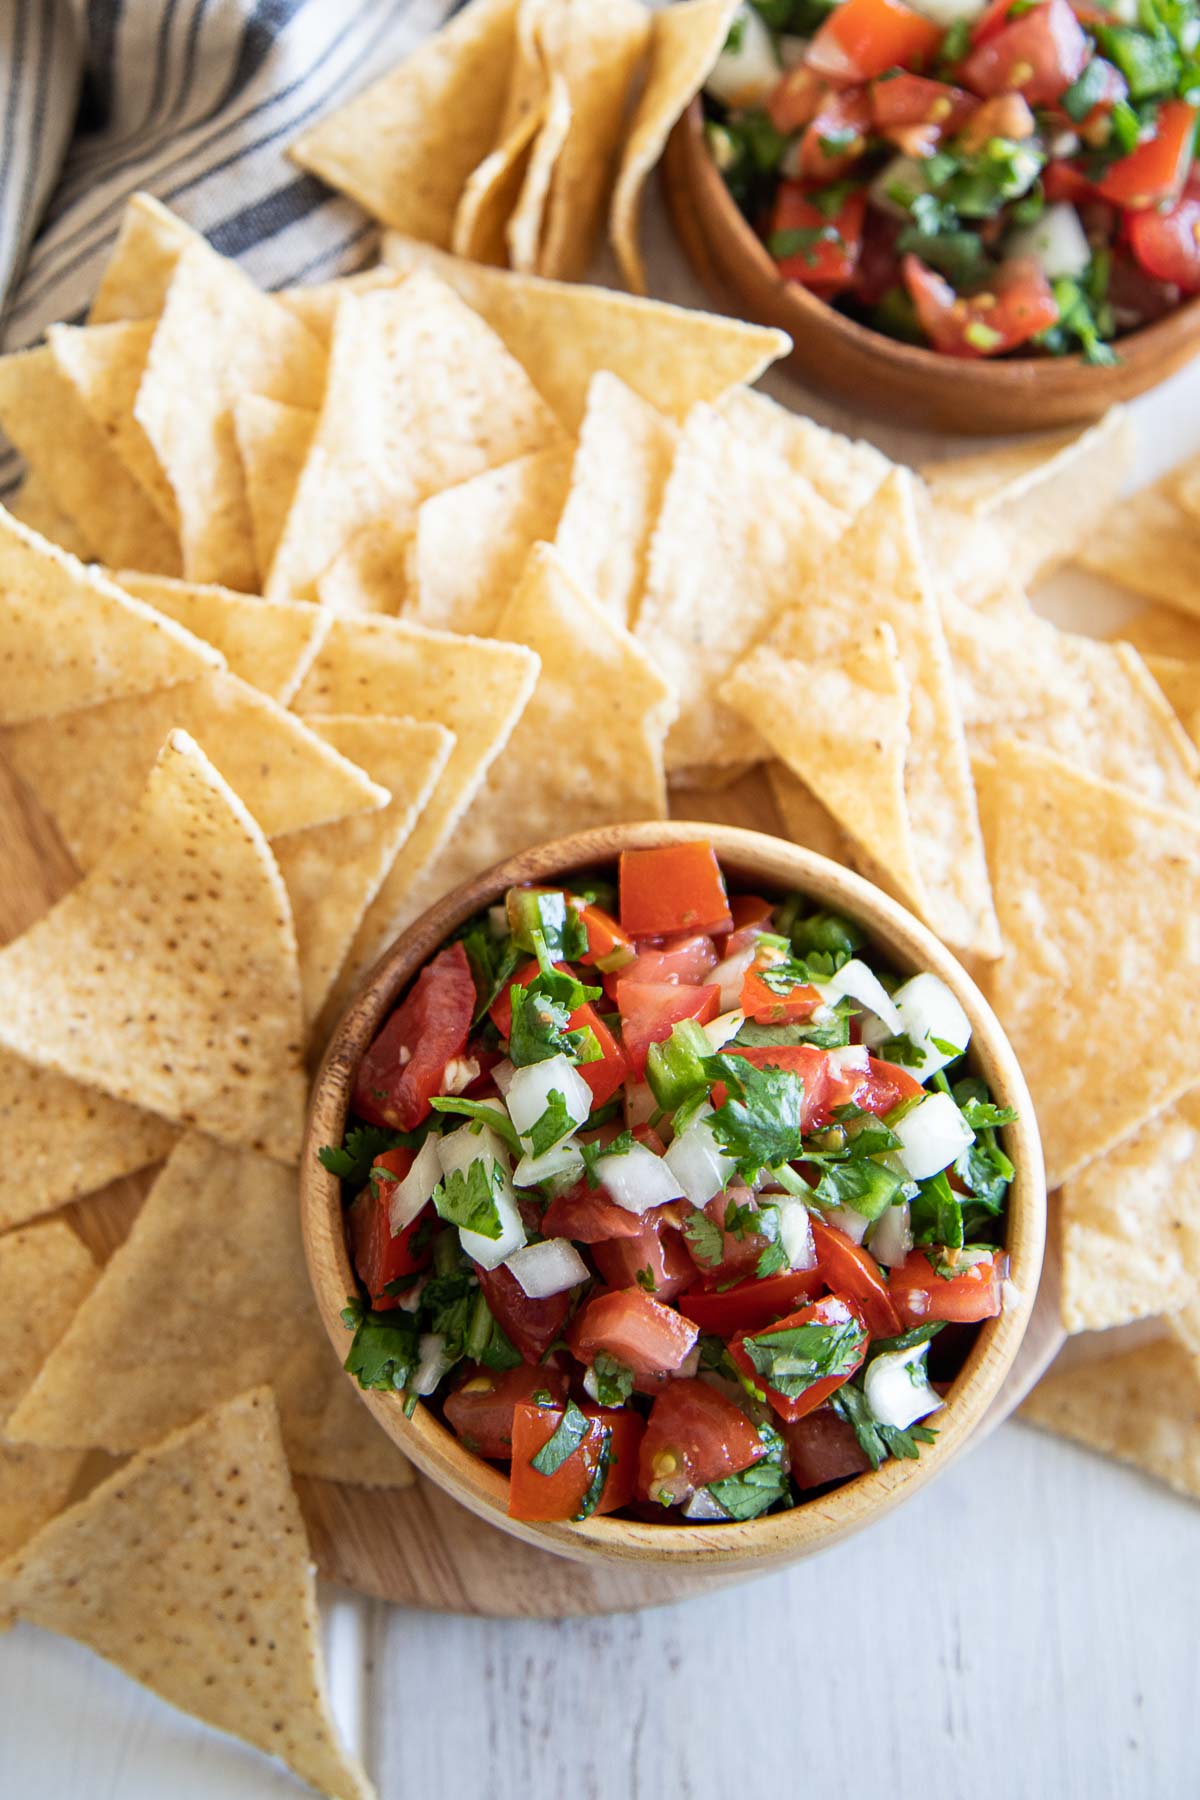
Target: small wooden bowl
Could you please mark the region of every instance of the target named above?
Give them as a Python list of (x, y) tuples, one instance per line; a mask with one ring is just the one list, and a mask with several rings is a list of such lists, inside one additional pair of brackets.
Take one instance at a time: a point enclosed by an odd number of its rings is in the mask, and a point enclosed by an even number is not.
[(801, 286), (782, 279), (769, 252), (739, 210), (710, 153), (704, 133), (701, 101), (695, 100), (673, 130), (663, 164), (666, 192), (676, 231), (697, 274), (719, 297), (732, 297), (747, 318), (784, 329), (794, 342), (787, 364), (799, 379), (869, 413), (896, 419), (911, 427), (977, 435), (1029, 432), (1088, 421), (1164, 380), (1200, 350), (1200, 297), (1184, 303), (1171, 316), (1116, 341), (1116, 366), (1087, 365), (1079, 356), (995, 361), (955, 359), (897, 341), (855, 322)]
[(915, 1461), (891, 1461), (808, 1504), (745, 1523), (679, 1526), (596, 1516), (584, 1522), (527, 1523), (507, 1516), (508, 1478), (472, 1453), (422, 1404), (408, 1420), (398, 1394), (356, 1390), (394, 1441), (424, 1473), (475, 1514), (531, 1544), (575, 1558), (728, 1569), (788, 1563), (826, 1547), (881, 1516), (926, 1483), (962, 1448), (998, 1393), (1023, 1337), (1035, 1298), (1043, 1255), (1046, 1205), (1042, 1156), (1029, 1095), (1011, 1050), (992, 1011), (962, 968), (923, 925), (879, 890), (825, 858), (764, 834), (716, 824), (650, 822), (595, 829), (524, 852), (451, 892), (409, 929), (375, 967), (329, 1045), (314, 1086), (301, 1173), (302, 1228), (311, 1279), (328, 1334), (341, 1359), (350, 1342), (340, 1312), (358, 1288), (347, 1248), (340, 1184), (317, 1161), (320, 1146), (341, 1141), (358, 1062), (413, 977), (457, 927), (517, 883), (556, 881), (575, 871), (610, 866), (622, 849), (702, 839), (712, 842), (733, 884), (770, 895), (794, 890), (861, 923), (890, 965), (902, 972), (933, 971), (953, 989), (974, 1027), (970, 1058), (1000, 1104), (1017, 1108), (1019, 1122), (1005, 1129), (1005, 1146), (1018, 1171), (1009, 1199), (1008, 1234), (1013, 1298), (1009, 1310), (982, 1325), (937, 1419), (938, 1437)]

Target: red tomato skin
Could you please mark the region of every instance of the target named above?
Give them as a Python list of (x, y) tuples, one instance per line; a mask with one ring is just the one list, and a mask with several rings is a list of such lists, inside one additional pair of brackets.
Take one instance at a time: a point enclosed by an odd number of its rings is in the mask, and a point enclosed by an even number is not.
[(632, 937), (659, 937), (687, 933), (713, 934), (731, 929), (731, 920), (724, 878), (711, 843), (695, 842), (650, 849), (623, 850), (619, 864), (620, 915), (622, 927)]
[(838, 213), (830, 219), (824, 215), (810, 197), (809, 190), (797, 181), (780, 181), (769, 225), (769, 237), (778, 232), (800, 230), (827, 233), (804, 249), (775, 259), (782, 277), (819, 291), (827, 298), (851, 284), (854, 278), (861, 249), (867, 198), (862, 190), (848, 195)]
[(854, 84), (872, 79), (893, 66), (908, 67), (921, 64), (935, 52), (943, 34), (939, 28), (897, 0), (844, 0), (819, 28), (804, 59), (809, 67), (838, 85)]
[(866, 1472), (871, 1466), (856, 1437), (853, 1428), (828, 1406), (821, 1406), (795, 1422), (782, 1425), (782, 1433), (787, 1444), (792, 1478), (803, 1489), (821, 1486), (831, 1481)]
[(1129, 243), (1141, 267), (1155, 280), (1175, 284), (1188, 294), (1200, 293), (1200, 181), (1191, 181), (1179, 202), (1165, 213), (1150, 209), (1129, 214), (1126, 227)]
[[(970, 360), (998, 354), (1017, 347), (1058, 321), (1059, 310), (1044, 274), (1031, 258), (1010, 259), (999, 268), (988, 293), (960, 298), (945, 279), (909, 252), (902, 261), (902, 275), (923, 330), (938, 352)], [(973, 341), (969, 333), (981, 327), (991, 335), (991, 342)]]
[(611, 1289), (645, 1286), (638, 1278), (648, 1269), (653, 1277), (653, 1289), (644, 1289), (664, 1303), (672, 1300), (695, 1281), (696, 1268), (681, 1234), (672, 1224), (665, 1225), (650, 1214), (633, 1221), (643, 1226), (636, 1236), (614, 1237), (595, 1243), (592, 1248), (593, 1257), (602, 1278)]
[(718, 962), (717, 950), (710, 936), (694, 935), (664, 941), (660, 944), (640, 946), (633, 961), (604, 976), (604, 988), (611, 998), (616, 998), (618, 984), (623, 981), (692, 986), (702, 985)]
[[(652, 1502), (660, 1497), (651, 1489), (658, 1483), (664, 1483), (668, 1492), (685, 1499), (686, 1492), (750, 1467), (767, 1452), (756, 1427), (735, 1403), (701, 1380), (674, 1380), (654, 1400), (641, 1446), (637, 1480), (637, 1497)], [(665, 1467), (661, 1459), (672, 1459), (674, 1467)]]
[(772, 1388), (755, 1369), (750, 1357), (742, 1347), (744, 1338), (752, 1333), (741, 1331), (728, 1344), (729, 1353), (738, 1368), (766, 1397), (773, 1410), (786, 1422), (795, 1422), (819, 1406), (854, 1374), (864, 1361), (869, 1342), (869, 1333), (861, 1312), (850, 1297), (840, 1294), (830, 1294), (774, 1323), (771, 1329), (790, 1329), (807, 1324), (834, 1325), (853, 1320), (861, 1331), (862, 1339), (857, 1358), (842, 1374), (820, 1378), (797, 1397), (787, 1396)]
[(956, 1277), (946, 1280), (938, 1276), (923, 1248), (915, 1248), (899, 1268), (892, 1271), (889, 1291), (904, 1330), (931, 1320), (972, 1323), (999, 1315), (1003, 1308), (1003, 1283), (1007, 1270), (1007, 1256), (999, 1251), (986, 1262), (975, 1264)]
[(962, 89), (927, 77), (901, 72), (873, 83), (870, 92), (871, 121), (882, 134), (899, 127), (926, 126), (935, 128), (938, 136), (953, 136), (977, 108), (977, 100)]
[(723, 960), (748, 946), (761, 930), (769, 928), (774, 909), (773, 903), (759, 896), (738, 893), (732, 897), (730, 902), (732, 930), (719, 940), (716, 946), (719, 958)]
[(444, 1401), (444, 1412), (448, 1423), (465, 1445), (478, 1455), (491, 1460), (508, 1460), (512, 1454), (513, 1410), (518, 1403), (531, 1401), (534, 1392), (549, 1391), (556, 1405), (564, 1405), (569, 1384), (563, 1371), (528, 1363), (501, 1372), (476, 1367)]
[(514, 1408), (512, 1462), (508, 1512), (512, 1517), (533, 1521), (571, 1519), (579, 1513), (595, 1472), (606, 1433), (611, 1433), (612, 1459), (597, 1513), (608, 1513), (628, 1503), (633, 1495), (642, 1425), (640, 1418), (629, 1410), (607, 1410), (586, 1406), (581, 1409), (591, 1422), (587, 1436), (575, 1452), (549, 1477), (532, 1468), (532, 1459), (556, 1431), (563, 1417), (562, 1409), (521, 1403)]
[[(367, 1122), (394, 1129), (411, 1130), (430, 1114), (430, 1098), (441, 1091), (446, 1065), (465, 1051), (476, 1003), (475, 987), (463, 943), (457, 942), (441, 950), (421, 972), (412, 988), (381, 1030), (364, 1057), (355, 1082), (352, 1110)], [(402, 1061), (401, 1052), (408, 1052), (408, 1061)]]
[(884, 1117), (903, 1101), (921, 1092), (921, 1084), (907, 1069), (870, 1056), (869, 1061), (869, 1075), (856, 1084), (852, 1097), (855, 1104), (877, 1116)]
[(1104, 198), (1134, 211), (1174, 200), (1183, 190), (1191, 165), (1198, 110), (1179, 100), (1171, 100), (1160, 108), (1154, 137), (1111, 165), (1096, 185), (1096, 191)]
[(786, 136), (806, 126), (815, 115), (827, 90), (824, 81), (802, 63), (785, 73), (767, 98), (766, 111), (777, 131)]
[(607, 958), (617, 953), (627, 953), (630, 960), (635, 952), (631, 940), (613, 917), (594, 903), (578, 903), (581, 919), (587, 933), (588, 949), (579, 959), (584, 965), (594, 965), (598, 960)]
[(898, 1335), (901, 1329), (900, 1320), (881, 1269), (872, 1256), (839, 1230), (814, 1217), (811, 1221), (820, 1274), (829, 1290), (852, 1296), (862, 1314), (873, 1337), (889, 1337)]
[(590, 1299), (572, 1325), (571, 1348), (580, 1360), (590, 1365), (598, 1351), (607, 1351), (642, 1378), (674, 1374), (688, 1356), (699, 1334), (697, 1327), (673, 1309), (635, 1287), (601, 1293)]
[[(592, 1031), (602, 1052), (600, 1060), (579, 1065), (579, 1072), (591, 1088), (595, 1107), (602, 1105), (622, 1086), (628, 1072), (628, 1063), (622, 1047), (597, 1014), (591, 1002), (585, 1002), (568, 1018), (569, 1029), (576, 1030), (587, 1028)], [(526, 987), (540, 971), (536, 960), (531, 960), (516, 972), (492, 1004), (489, 1015), (503, 1039), (507, 1040), (511, 1032), (512, 1014), (511, 988), (515, 983)], [(571, 973), (568, 963), (559, 962), (553, 966), (561, 973)]]
[(528, 1362), (539, 1362), (555, 1340), (561, 1336), (570, 1310), (571, 1290), (541, 1299), (527, 1297), (514, 1275), (501, 1263), (496, 1269), (486, 1270), (477, 1264), (473, 1267), (492, 1314), (515, 1348)]
[(617, 1205), (602, 1188), (590, 1189), (582, 1176), (576, 1185), (552, 1201), (541, 1221), (541, 1233), (547, 1237), (569, 1238), (577, 1243), (592, 1245), (609, 1240), (636, 1238), (643, 1231), (646, 1214), (640, 1217)]
[(1090, 54), (1090, 43), (1067, 0), (1047, 0), (979, 42), (958, 70), (965, 85), (982, 96), (991, 97), (1010, 92), (1020, 92), (1031, 105), (1050, 105), (1081, 75)]
[[(669, 1038), (673, 1024), (689, 1018), (703, 1024), (717, 1016), (721, 989), (715, 985), (696, 987), (661, 983), (621, 981), (617, 989), (617, 1003), (621, 1018), (622, 1041), (629, 1068), (636, 1079), (643, 1078), (649, 1045)], [(586, 1074), (587, 1064), (580, 1071)]]
[(679, 1310), (705, 1333), (727, 1337), (738, 1331), (751, 1331), (779, 1319), (816, 1298), (824, 1284), (818, 1269), (786, 1272), (760, 1280), (752, 1276), (721, 1293), (699, 1285), (680, 1295), (677, 1304)]
[[(389, 1214), (394, 1181), (380, 1181), (364, 1187), (347, 1211), (353, 1261), (375, 1310), (384, 1311), (400, 1306), (402, 1297), (384, 1292), (387, 1285), (405, 1276), (419, 1272), (429, 1262), (432, 1252), (431, 1242), (421, 1252), (413, 1252), (413, 1240), (429, 1218), (432, 1210), (428, 1207), (395, 1237), (391, 1232)], [(415, 1152), (401, 1147), (376, 1156), (373, 1167), (384, 1168), (400, 1180), (409, 1172)]]
[(1095, 190), (1086, 176), (1069, 161), (1055, 160), (1048, 163), (1042, 175), (1042, 179), (1046, 202), (1052, 204), (1064, 201), (1074, 205), (1082, 205), (1093, 197)]
[(821, 1003), (821, 996), (816, 988), (804, 983), (796, 983), (785, 993), (775, 993), (762, 978), (763, 972), (772, 965), (768, 959), (757, 957), (743, 978), (740, 1000), (741, 1009), (758, 1024), (770, 1024), (800, 1022), (809, 1019)]
[[(841, 178), (863, 154), (871, 124), (871, 109), (866, 90), (861, 87), (830, 91), (821, 101), (801, 140), (799, 152), (799, 173), (802, 179), (821, 185)], [(833, 148), (832, 143), (844, 133), (854, 133), (853, 137), (840, 148)]]

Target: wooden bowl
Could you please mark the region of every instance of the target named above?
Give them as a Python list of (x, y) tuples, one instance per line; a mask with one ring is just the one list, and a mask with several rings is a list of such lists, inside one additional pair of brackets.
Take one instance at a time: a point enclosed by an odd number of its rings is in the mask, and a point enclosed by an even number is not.
[(923, 925), (879, 890), (825, 858), (764, 834), (713, 824), (650, 822), (595, 829), (524, 852), (456, 889), (410, 927), (373, 970), (330, 1043), (314, 1085), (301, 1173), (302, 1228), (311, 1279), (328, 1334), (341, 1359), (350, 1343), (340, 1312), (358, 1288), (347, 1248), (340, 1184), (317, 1161), (320, 1146), (341, 1141), (358, 1062), (412, 979), (451, 932), (514, 884), (554, 882), (574, 871), (610, 866), (622, 849), (702, 839), (712, 842), (730, 879), (754, 892), (797, 891), (860, 922), (888, 963), (901, 972), (933, 971), (955, 992), (973, 1026), (970, 1062), (984, 1077), (999, 1104), (1017, 1108), (1019, 1122), (1005, 1129), (1005, 1148), (1018, 1169), (1009, 1199), (1008, 1238), (1014, 1296), (1009, 1310), (982, 1325), (938, 1417), (938, 1438), (916, 1461), (895, 1460), (789, 1512), (723, 1525), (660, 1525), (604, 1516), (581, 1522), (530, 1523), (508, 1518), (506, 1476), (469, 1452), (424, 1404), (406, 1419), (399, 1394), (355, 1389), (396, 1443), (424, 1473), (475, 1514), (534, 1545), (580, 1559), (733, 1568), (787, 1563), (828, 1546), (884, 1514), (942, 1470), (963, 1446), (997, 1394), (1021, 1343), (1037, 1291), (1045, 1234), (1044, 1174), (1032, 1103), (1012, 1052), (992, 1011), (962, 968)]
[(1116, 366), (1094, 366), (1077, 356), (994, 361), (957, 359), (896, 341), (850, 319), (807, 290), (780, 277), (776, 263), (737, 206), (710, 153), (704, 133), (701, 101), (695, 100), (674, 129), (664, 158), (664, 183), (676, 231), (697, 274), (719, 297), (732, 299), (746, 318), (785, 329), (794, 344), (786, 365), (804, 382), (856, 406), (860, 411), (900, 420), (910, 427), (979, 435), (1027, 432), (1089, 421), (1165, 379), (1200, 350), (1200, 298), (1192, 299), (1164, 319), (1116, 341)]

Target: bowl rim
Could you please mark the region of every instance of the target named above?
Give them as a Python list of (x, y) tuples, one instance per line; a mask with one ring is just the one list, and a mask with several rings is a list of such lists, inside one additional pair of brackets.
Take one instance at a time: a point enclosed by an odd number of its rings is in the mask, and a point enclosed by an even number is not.
[(877, 356), (914, 377), (954, 377), (992, 390), (1027, 388), (1035, 378), (1042, 388), (1077, 389), (1082, 381), (1098, 388), (1116, 381), (1131, 363), (1153, 355), (1165, 341), (1200, 332), (1200, 294), (1187, 298), (1162, 318), (1113, 340), (1121, 346), (1121, 362), (1116, 366), (1088, 363), (1079, 352), (1057, 357), (953, 358), (926, 347), (892, 338), (840, 312), (833, 304), (797, 283), (782, 278), (764, 243), (739, 208), (704, 138), (703, 96), (695, 95), (673, 128), (688, 142), (693, 166), (700, 174), (720, 226), (745, 259), (752, 262), (758, 275), (776, 289), (782, 306), (792, 307), (810, 328), (815, 325), (838, 334), (864, 355)]
[(366, 976), (332, 1036), (312, 1086), (300, 1177), (301, 1226), (311, 1282), (329, 1339), (342, 1360), (348, 1342), (340, 1311), (357, 1289), (347, 1246), (340, 1181), (318, 1163), (318, 1148), (341, 1140), (358, 1062), (403, 991), (429, 957), (457, 927), (514, 884), (551, 879), (613, 862), (621, 850), (703, 839), (712, 843), (731, 882), (797, 890), (858, 919), (901, 972), (931, 971), (947, 981), (972, 1021), (972, 1064), (983, 1073), (998, 1103), (1016, 1106), (1019, 1119), (1005, 1129), (1007, 1150), (1017, 1168), (1007, 1207), (1011, 1307), (981, 1326), (939, 1414), (938, 1440), (915, 1461), (892, 1459), (819, 1499), (749, 1521), (718, 1524), (657, 1525), (616, 1517), (534, 1523), (508, 1517), (508, 1478), (473, 1454), (422, 1404), (406, 1419), (400, 1394), (363, 1389), (347, 1374), (355, 1392), (414, 1465), (459, 1503), (509, 1534), (567, 1557), (695, 1565), (768, 1566), (796, 1560), (865, 1526), (939, 1474), (963, 1447), (993, 1402), (1015, 1358), (1033, 1309), (1045, 1245), (1046, 1195), (1041, 1149), (1028, 1088), (997, 1019), (968, 972), (914, 915), (869, 882), (825, 857), (765, 833), (701, 821), (671, 820), (598, 827), (522, 851), (456, 888), (408, 926)]

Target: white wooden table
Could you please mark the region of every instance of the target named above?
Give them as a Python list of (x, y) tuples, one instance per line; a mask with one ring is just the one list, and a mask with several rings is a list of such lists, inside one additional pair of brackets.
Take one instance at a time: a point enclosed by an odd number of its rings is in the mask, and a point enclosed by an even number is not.
[[(864, 1536), (784, 1574), (656, 1612), (558, 1623), (521, 1623), (410, 1613), (331, 1592), (325, 1597), (328, 1644), (338, 1713), (387, 1800), (728, 1800), (774, 1795), (800, 1800), (1194, 1800), (1200, 1798), (1200, 1633), (1197, 1616), (1200, 1511), (1137, 1475), (1016, 1424), (1006, 1425), (899, 1513)], [(78, 1647), (22, 1626), (0, 1639), (0, 1800), (252, 1800), (302, 1791), (287, 1773), (182, 1717)], [(1143, 436), (1142, 481), (1200, 449), (1200, 362), (1135, 408)], [(1044, 602), (1061, 624), (1102, 632), (1119, 623), (1129, 604), (1097, 582), (1060, 577)], [(655, 292), (704, 304), (659, 226), (651, 265)], [(851, 427), (914, 460), (954, 447), (908, 434), (872, 430), (864, 419)], [(778, 398), (805, 404), (797, 386), (777, 377), (768, 383)], [(846, 417), (814, 402), (816, 415), (846, 425)]]

